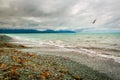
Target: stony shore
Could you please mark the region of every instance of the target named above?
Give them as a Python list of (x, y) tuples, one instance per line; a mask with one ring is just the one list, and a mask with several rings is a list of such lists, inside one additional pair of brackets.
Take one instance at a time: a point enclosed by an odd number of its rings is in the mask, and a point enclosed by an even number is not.
[(4, 42), (4, 40), (1, 40), (0, 43), (0, 80), (113, 80), (106, 75), (107, 74), (99, 73), (99, 72), (88, 67), (84, 65), (73, 61), (68, 58), (59, 57), (55, 56), (45, 55), (38, 55), (34, 53), (23, 52), (16, 49), (28, 48), (22, 45), (17, 45), (11, 44), (7, 42)]

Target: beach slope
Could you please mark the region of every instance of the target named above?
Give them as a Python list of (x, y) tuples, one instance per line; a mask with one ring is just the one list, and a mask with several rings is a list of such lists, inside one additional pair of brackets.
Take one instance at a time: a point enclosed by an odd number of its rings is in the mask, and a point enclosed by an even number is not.
[[(27, 47), (20, 45), (22, 46), (11, 44), (5, 41), (4, 39), (8, 36), (3, 36), (5, 37), (1, 39), (0, 44), (0, 80), (113, 80), (106, 75), (107, 74), (99, 73), (99, 72), (92, 69), (86, 66), (79, 63), (73, 61), (68, 58), (64, 58), (55, 56), (45, 55), (38, 55), (34, 53), (23, 52), (16, 49), (23, 48), (27, 48)], [(12, 46), (8, 46), (8, 44), (10, 45)]]

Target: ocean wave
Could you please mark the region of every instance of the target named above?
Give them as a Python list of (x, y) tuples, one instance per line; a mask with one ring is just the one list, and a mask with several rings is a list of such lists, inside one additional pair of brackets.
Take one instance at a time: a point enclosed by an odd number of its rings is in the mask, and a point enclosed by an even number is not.
[(94, 56), (101, 57), (105, 59), (112, 59), (116, 62), (120, 63), (120, 57), (116, 56), (115, 56), (111, 54), (107, 55), (109, 54), (105, 55), (107, 54), (103, 54), (100, 52), (95, 51), (82, 48), (79, 50), (83, 52), (81, 53), (85, 53), (90, 56)]
[[(99, 46), (95, 47), (89, 47), (91, 46), (86, 47), (80, 46), (76, 43), (77, 44), (74, 43), (73, 45), (72, 41), (70, 44), (70, 42), (66, 42), (61, 40), (37, 40), (28, 38), (24, 38), (17, 36), (12, 36), (16, 41), (16, 43), (21, 44), (27, 45), (29, 47), (36, 47), (47, 46), (51, 46), (55, 47), (59, 49), (61, 49), (65, 51), (72, 51), (82, 54), (88, 55), (92, 57), (101, 57), (107, 59), (112, 59), (116, 62), (120, 63), (120, 57), (113, 55), (115, 54), (109, 53), (105, 53), (104, 51), (110, 52), (110, 51), (119, 52), (120, 52), (120, 50), (118, 49), (111, 48), (97, 47)], [(102, 52), (98, 51), (101, 50), (104, 52)]]
[(111, 48), (99, 47), (82, 47), (86, 49), (91, 49), (91, 50), (95, 49), (98, 50), (111, 51), (120, 52), (120, 49), (113, 47), (115, 48)]

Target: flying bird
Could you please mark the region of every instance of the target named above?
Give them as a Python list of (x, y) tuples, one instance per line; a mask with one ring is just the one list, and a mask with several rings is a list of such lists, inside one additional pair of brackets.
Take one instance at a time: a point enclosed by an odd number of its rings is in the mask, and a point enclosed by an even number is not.
[(92, 23), (93, 25), (96, 21), (96, 18)]

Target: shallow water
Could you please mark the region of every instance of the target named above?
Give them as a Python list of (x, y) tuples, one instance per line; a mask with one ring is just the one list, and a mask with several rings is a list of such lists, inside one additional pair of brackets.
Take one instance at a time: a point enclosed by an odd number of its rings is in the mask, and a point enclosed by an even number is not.
[(13, 43), (21, 43), (30, 47), (34, 47), (49, 46), (59, 48), (57, 49), (53, 49), (57, 51), (58, 50), (61, 48), (64, 51), (70, 51), (68, 50), (73, 51), (81, 53), (86, 53), (88, 55), (92, 56), (101, 57), (105, 58), (112, 59), (116, 62), (120, 63), (120, 33), (90, 33), (91, 34), (85, 33), (64, 33), (60, 34), (62, 33), (52, 34), (53, 33), (47, 34), (42, 34), (38, 33), (40, 34), (7, 34), (7, 35), (15, 38), (21, 41), (15, 42)]

